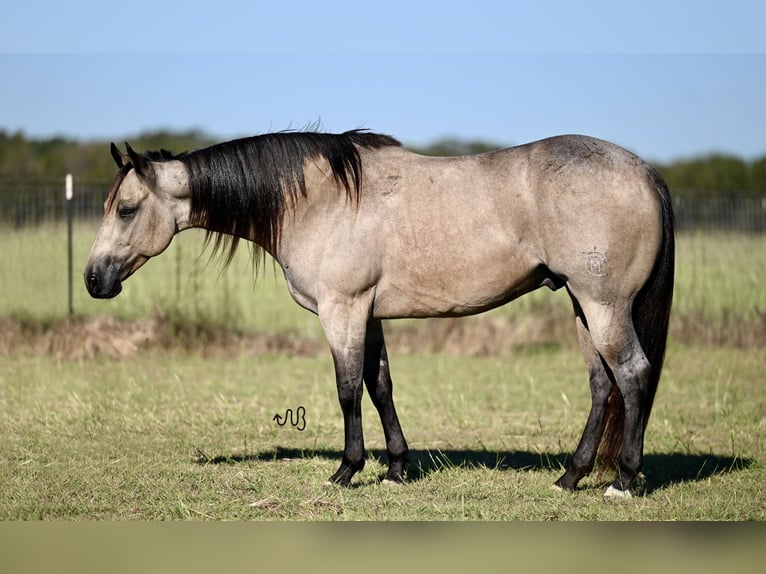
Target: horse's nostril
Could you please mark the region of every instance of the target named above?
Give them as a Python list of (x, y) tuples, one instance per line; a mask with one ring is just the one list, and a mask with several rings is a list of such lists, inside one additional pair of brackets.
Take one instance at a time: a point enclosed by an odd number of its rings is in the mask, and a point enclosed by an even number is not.
[(115, 297), (121, 290), (120, 267), (109, 261), (105, 264), (99, 263), (87, 266), (83, 278), (88, 292), (92, 297), (100, 299)]

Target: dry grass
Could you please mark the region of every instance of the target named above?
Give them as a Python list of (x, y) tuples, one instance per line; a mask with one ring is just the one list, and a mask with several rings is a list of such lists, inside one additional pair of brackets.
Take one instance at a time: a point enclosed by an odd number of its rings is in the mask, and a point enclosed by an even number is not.
[[(21, 320), (10, 318), (0, 320), (0, 356), (20, 353), (64, 359), (85, 359), (99, 357), (128, 358), (141, 349), (184, 349), (210, 357), (217, 356), (257, 355), (263, 353), (278, 353), (290, 356), (316, 356), (327, 352), (327, 346), (321, 334), (305, 335), (274, 332), (241, 332), (213, 324), (203, 324), (165, 317), (156, 313), (138, 320), (122, 320), (103, 315), (51, 321)], [(577, 345), (571, 313), (565, 309), (548, 309), (519, 318), (497, 314), (474, 318), (392, 322), (387, 327), (388, 346), (392, 354), (448, 353), (454, 356), (489, 357), (509, 357), (521, 349), (550, 348), (576, 349)], [(703, 316), (673, 316), (670, 328), (670, 339), (676, 344), (745, 349), (762, 349), (766, 344), (766, 314), (759, 314), (747, 320), (712, 321)]]

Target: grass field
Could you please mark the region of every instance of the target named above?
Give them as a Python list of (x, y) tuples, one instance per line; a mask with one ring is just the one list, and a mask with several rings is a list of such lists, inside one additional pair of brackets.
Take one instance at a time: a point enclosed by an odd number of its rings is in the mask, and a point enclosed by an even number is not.
[[(392, 366), (400, 417), (413, 454), (408, 485), (392, 488), (378, 483), (385, 468), (382, 432), (369, 399), (363, 399), (368, 465), (350, 490), (322, 485), (340, 462), (343, 426), (329, 354), (324, 350), (317, 319), (294, 305), (269, 264), (255, 283), (245, 250), (224, 274), (200, 252), (201, 234), (183, 233), (169, 250), (128, 281), (123, 295), (112, 301), (90, 301), (79, 276), (96, 228), (82, 225), (76, 231), (75, 323), (67, 322), (65, 229), (56, 226), (18, 231), (1, 230), (0, 277), (0, 377), (0, 520), (221, 520), (226, 519), (357, 520), (763, 520), (766, 516), (765, 478), (766, 396), (764, 389), (766, 289), (766, 238), (760, 236), (686, 235), (679, 237), (673, 335), (647, 438), (644, 495), (619, 504), (605, 504), (601, 496), (607, 476), (589, 477), (575, 494), (550, 490), (579, 439), (590, 404), (585, 369), (576, 347), (565, 293), (537, 292), (487, 316), (457, 323), (402, 322), (393, 335)], [(125, 354), (57, 352), (86, 344), (86, 338), (108, 339), (109, 331), (147, 318), (159, 316), (200, 336), (198, 344), (174, 343), (166, 336), (130, 347)], [(222, 327), (240, 334), (268, 333), (315, 343), (303, 348), (259, 347), (204, 335)], [(304, 406), (306, 429), (276, 425), (274, 414)], [(116, 316), (122, 323), (105, 323), (94, 333), (78, 330), (89, 317)], [(553, 336), (517, 328), (539, 324), (553, 328)], [(59, 344), (44, 338), (51, 333), (63, 340)]]
[[(219, 261), (209, 259), (209, 252), (203, 252), (203, 232), (192, 230), (178, 235), (167, 251), (147, 264), (125, 283), (123, 293), (114, 300), (102, 301), (90, 299), (84, 287), (81, 274), (98, 227), (93, 224), (77, 224), (74, 236), (74, 311), (79, 316), (108, 315), (122, 319), (134, 319), (154, 313), (196, 324), (217, 324), (235, 331), (297, 334), (322, 339), (318, 320), (294, 304), (286, 291), (280, 271), (269, 262), (261, 268), (261, 277), (255, 279), (248, 249), (240, 249), (230, 268), (223, 272)], [(764, 337), (756, 345), (766, 339), (766, 235), (712, 234), (685, 234), (678, 237), (676, 281), (673, 317), (676, 323), (675, 335), (706, 342), (710, 337), (747, 346), (753, 343), (749, 338)], [(68, 311), (67, 286), (66, 228), (62, 226), (29, 227), (21, 232), (5, 229), (0, 230), (0, 293), (0, 316), (47, 322), (64, 319)], [(563, 290), (555, 293), (542, 289), (481, 317), (499, 321), (517, 320), (540, 313), (569, 318), (571, 306)]]
[[(37, 357), (4, 357), (0, 386), (0, 436), (4, 436), (0, 478), (0, 520), (97, 519), (203, 520), (207, 519), (392, 520), (761, 520), (766, 517), (763, 492), (766, 401), (762, 387), (765, 352), (672, 348), (648, 433), (645, 466), (647, 479), (645, 495), (615, 505), (602, 501), (604, 476), (585, 479), (582, 490), (572, 494), (550, 490), (584, 425), (589, 399), (581, 362), (575, 351), (525, 351), (512, 359), (460, 358), (449, 355), (407, 355), (393, 359), (400, 416), (413, 453), (409, 483), (399, 488), (380, 484), (384, 460), (382, 433), (369, 399), (364, 399), (368, 465), (355, 481), (359, 488), (325, 487), (323, 482), (339, 464), (342, 446), (342, 426), (329, 359), (275, 355), (209, 359), (181, 351), (141, 353), (128, 360), (59, 361)], [(304, 430), (275, 424), (273, 415), (302, 405), (306, 410)]]

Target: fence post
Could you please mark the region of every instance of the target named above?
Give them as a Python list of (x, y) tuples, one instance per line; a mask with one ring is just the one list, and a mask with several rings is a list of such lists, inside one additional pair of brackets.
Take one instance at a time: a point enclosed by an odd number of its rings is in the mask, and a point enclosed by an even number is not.
[(68, 312), (70, 319), (73, 315), (73, 249), (72, 245), (73, 241), (72, 237), (73, 217), (73, 206), (72, 202), (73, 196), (73, 178), (72, 174), (66, 174), (65, 179), (66, 216), (67, 222), (68, 246)]

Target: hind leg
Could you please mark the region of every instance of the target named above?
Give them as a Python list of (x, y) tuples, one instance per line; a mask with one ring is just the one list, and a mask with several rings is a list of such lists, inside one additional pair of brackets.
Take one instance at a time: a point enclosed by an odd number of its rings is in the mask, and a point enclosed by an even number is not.
[(373, 403), (377, 410), (383, 427), (388, 457), (388, 470), (385, 479), (394, 482), (403, 482), (405, 468), (408, 462), (408, 447), (401, 428), (393, 401), (392, 390), (392, 382), (389, 369), (388, 360), (381, 322), (377, 320), (373, 320), (368, 324), (365, 345), (365, 350), (363, 378)]
[(599, 444), (604, 431), (608, 401), (613, 384), (593, 343), (584, 317), (577, 301), (573, 298), (576, 315), (576, 324), (579, 343), (588, 369), (592, 402), (590, 412), (582, 436), (568, 468), (564, 474), (555, 482), (556, 486), (566, 490), (571, 490), (575, 489), (579, 481), (593, 469)]
[(626, 497), (630, 496), (629, 489), (642, 467), (643, 461), (644, 419), (651, 367), (641, 347), (632, 322), (632, 305), (627, 302), (620, 305), (580, 301), (586, 318), (593, 345), (611, 373), (623, 399), (624, 407), (624, 415), (622, 447), (617, 478), (605, 493), (606, 496)]

